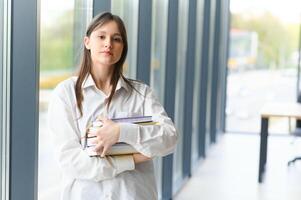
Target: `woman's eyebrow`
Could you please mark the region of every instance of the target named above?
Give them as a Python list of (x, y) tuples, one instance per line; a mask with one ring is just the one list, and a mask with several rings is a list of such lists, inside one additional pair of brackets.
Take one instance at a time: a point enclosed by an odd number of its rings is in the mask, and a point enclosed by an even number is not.
[[(107, 34), (107, 32), (105, 31), (99, 31), (98, 34)], [(111, 34), (115, 36), (118, 35), (116, 36), (121, 36), (121, 34), (117, 32), (115, 33)]]
[(119, 33), (115, 33), (112, 35), (117, 36), (115, 35), (120, 36), (122, 35)]

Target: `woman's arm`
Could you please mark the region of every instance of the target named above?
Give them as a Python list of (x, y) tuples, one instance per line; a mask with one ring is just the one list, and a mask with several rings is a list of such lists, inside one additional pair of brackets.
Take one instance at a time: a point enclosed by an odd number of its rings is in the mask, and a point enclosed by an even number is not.
[(54, 143), (53, 147), (58, 158), (59, 162), (64, 174), (73, 178), (99, 181), (112, 178), (121, 173), (127, 170), (133, 170), (135, 167), (134, 160), (132, 155), (120, 156), (107, 156), (103, 158), (95, 157), (90, 157), (84, 152), (80, 143), (80, 135), (78, 130), (76, 127), (76, 120), (72, 113), (71, 106), (66, 101), (66, 91), (62, 91), (62, 88), (55, 90), (48, 109), (48, 124)]
[(120, 123), (120, 133), (119, 142), (125, 142), (131, 145), (135, 148), (141, 153), (148, 157), (160, 156), (164, 156), (172, 153), (175, 147), (177, 139), (177, 135), (175, 127), (171, 119), (167, 115), (163, 107), (155, 96), (153, 91), (147, 86), (144, 107), (144, 115), (149, 116), (153, 116), (154, 121), (159, 123), (156, 125), (141, 125), (124, 123)]

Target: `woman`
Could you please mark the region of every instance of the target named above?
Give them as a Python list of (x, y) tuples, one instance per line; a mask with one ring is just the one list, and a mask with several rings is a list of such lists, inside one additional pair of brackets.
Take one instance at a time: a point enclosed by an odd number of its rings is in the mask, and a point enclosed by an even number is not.
[[(84, 53), (78, 76), (70, 78), (60, 83), (55, 89), (49, 105), (48, 117), (49, 121), (49, 128), (54, 139), (54, 146), (63, 174), (63, 188), (61, 199), (66, 200), (98, 200), (103, 199), (148, 200), (157, 199), (157, 193), (152, 158), (156, 156), (164, 156), (172, 152), (176, 144), (177, 137), (175, 127), (150, 88), (143, 83), (125, 78), (122, 73), (122, 67), (126, 58), (128, 47), (125, 27), (121, 19), (117, 16), (110, 13), (104, 13), (94, 18), (88, 28), (84, 40)], [(90, 157), (83, 149), (80, 142), (90, 122), (101, 115), (102, 127), (93, 134), (97, 137), (94, 142), (96, 146), (95, 151), (99, 153), (100, 157)], [(145, 126), (134, 124), (113, 122), (110, 118), (137, 116), (152, 116), (158, 123), (157, 125)], [(105, 155), (108, 149), (117, 142), (124, 142), (133, 146), (139, 153), (131, 155), (109, 156)]]

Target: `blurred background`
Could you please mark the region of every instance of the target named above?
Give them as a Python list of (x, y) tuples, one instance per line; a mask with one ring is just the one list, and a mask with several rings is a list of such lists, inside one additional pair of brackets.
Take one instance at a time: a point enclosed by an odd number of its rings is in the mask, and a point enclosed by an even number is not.
[[(174, 1), (174, 8), (171, 0), (153, 0), (149, 2), (151, 6), (150, 41), (150, 78), (149, 83), (154, 89), (162, 104), (166, 104), (166, 93), (165, 86), (168, 75), (166, 69), (169, 48), (168, 38), (175, 37), (176, 47), (174, 71), (171, 75), (175, 76), (174, 84), (175, 90), (174, 114), (173, 119), (179, 132), (179, 144), (169, 166), (174, 172), (168, 187), (173, 192), (166, 198), (162, 181), (163, 159), (155, 159), (156, 175), (160, 199), (202, 199), (210, 200), (229, 199), (253, 199), (267, 200), (284, 199), (291, 200), (300, 199), (301, 191), (295, 187), (301, 184), (300, 174), (301, 166), (296, 164), (296, 171), (287, 173), (286, 163), (290, 156), (301, 152), (298, 148), (291, 151), (291, 146), (297, 144), (300, 148), (299, 140), (290, 138), (290, 128), (296, 126), (296, 121), (279, 118), (271, 119), (269, 130), (273, 138), (271, 142), (271, 162), (278, 161), (269, 171), (267, 184), (261, 187), (257, 185), (257, 176), (260, 123), (260, 110), (266, 102), (296, 102), (300, 94), (301, 16), (301, 0), (196, 0), (192, 1), (182, 0)], [(52, 1), (40, 0), (39, 83), (39, 116), (38, 187), (38, 200), (59, 200), (61, 173), (54, 155), (47, 126), (47, 115), (48, 101), (52, 91), (58, 83), (76, 74), (80, 60), (86, 28), (93, 16), (93, 0), (50, 0)], [(139, 78), (138, 72), (140, 67), (137, 58), (139, 46), (139, 15), (144, 11), (140, 0), (110, 0), (110, 12), (118, 15), (124, 20), (128, 33), (129, 51), (124, 67), (125, 75), (130, 78)], [(185, 99), (187, 95), (193, 99), (189, 119), (185, 113), (187, 108)], [(213, 139), (206, 128), (211, 122), (218, 124)], [(176, 21), (171, 26), (170, 15), (172, 9), (177, 10)], [(207, 122), (204, 137), (199, 134), (202, 120)], [(192, 4), (195, 6), (194, 25), (190, 26)], [(216, 121), (207, 116), (207, 111), (214, 109)], [(215, 71), (219, 75), (218, 86), (214, 87), (214, 75)], [(170, 29), (176, 25), (177, 30), (174, 36), (168, 35)], [(188, 154), (185, 148), (186, 134), (190, 141)], [(191, 26), (195, 32), (193, 42), (190, 42)], [(208, 87), (203, 88), (203, 80), (208, 76)], [(199, 112), (204, 102), (205, 115)], [(217, 71), (209, 70), (217, 62)], [(211, 42), (218, 35), (220, 43)], [(214, 50), (216, 46), (219, 51), (217, 57)], [(233, 187), (228, 186), (231, 181), (235, 181)], [(187, 66), (194, 65), (194, 72)], [(205, 91), (205, 99), (202, 99), (202, 91)], [(184, 172), (188, 164), (189, 173)], [(185, 161), (187, 154), (192, 157)], [(186, 128), (187, 121), (192, 124)], [(283, 181), (282, 185), (273, 185)], [(202, 71), (208, 66), (209, 71)], [(192, 88), (192, 93), (185, 93)], [(299, 178), (291, 180), (291, 176)], [(197, 175), (197, 181), (192, 178)], [(210, 39), (207, 44), (206, 36)]]
[[(296, 101), (297, 97), (299, 72), (298, 67), (300, 36), (301, 4), (299, 1), (289, 0), (288, 1), (280, 0), (273, 1), (267, 0), (263, 1), (231, 0), (230, 3), (231, 19), (230, 38), (230, 49), (228, 63), (228, 75), (226, 119), (226, 130), (233, 132), (247, 132), (258, 133), (260, 126), (259, 112), (264, 103), (268, 101)], [(273, 131), (282, 133), (288, 130), (288, 123), (279, 121), (275, 123)]]

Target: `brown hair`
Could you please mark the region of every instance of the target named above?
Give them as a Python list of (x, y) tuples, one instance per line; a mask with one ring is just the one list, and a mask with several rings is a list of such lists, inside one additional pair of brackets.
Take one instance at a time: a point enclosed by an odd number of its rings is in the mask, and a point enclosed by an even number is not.
[[(123, 50), (119, 61), (114, 64), (114, 69), (113, 74), (111, 80), (112, 88), (107, 104), (107, 109), (109, 109), (110, 104), (112, 100), (119, 78), (123, 78), (126, 83), (131, 87), (129, 88), (135, 89), (129, 79), (125, 78), (123, 75), (123, 65), (125, 61), (128, 49), (127, 36), (125, 27), (123, 22), (119, 16), (111, 14), (110, 12), (105, 12), (94, 17), (91, 22), (87, 29), (86, 34), (87, 37), (90, 37), (91, 33), (97, 28), (103, 25), (108, 22), (112, 21), (116, 22), (122, 38), (123, 44)], [(80, 111), (81, 116), (83, 115), (82, 110), (83, 93), (82, 92), (82, 85), (84, 81), (87, 76), (91, 71), (92, 63), (90, 52), (85, 46), (84, 49), (77, 80), (75, 86), (75, 91), (77, 103), (77, 106)]]

